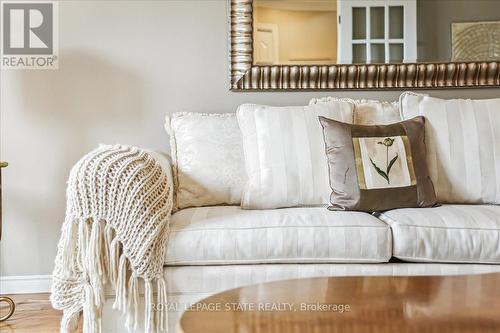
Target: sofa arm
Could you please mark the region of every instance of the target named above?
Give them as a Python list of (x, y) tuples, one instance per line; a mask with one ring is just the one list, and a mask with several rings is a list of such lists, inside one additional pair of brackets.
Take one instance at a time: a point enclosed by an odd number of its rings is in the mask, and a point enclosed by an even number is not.
[[(156, 168), (160, 167), (162, 181), (167, 185), (161, 187), (169, 192), (166, 200), (173, 203), (175, 194), (171, 163), (168, 155), (154, 150), (118, 144), (114, 145), (106, 145), (102, 144), (97, 148), (91, 151), (80, 159), (72, 168), (68, 179), (67, 196), (77, 198), (73, 200), (68, 200), (68, 209), (79, 216), (94, 216), (98, 215), (105, 219), (113, 214), (112, 209), (113, 205), (109, 205), (106, 193), (112, 193), (112, 197), (119, 193), (127, 193), (130, 189), (123, 187), (130, 183), (127, 179), (133, 174), (140, 172), (143, 174), (152, 172), (152, 163), (135, 164), (139, 160), (154, 160)], [(134, 200), (145, 200), (136, 191)], [(139, 177), (133, 181), (139, 183), (147, 180)], [(90, 195), (93, 199), (83, 203)], [(78, 195), (73, 194), (78, 191)]]
[(66, 215), (61, 231), (53, 275), (51, 300), (53, 307), (64, 311), (60, 332), (71, 332), (77, 327), (80, 311), (84, 313), (85, 332), (101, 332), (100, 321), (94, 319), (99, 317), (104, 306), (106, 285), (109, 281), (116, 291), (115, 306), (127, 316), (133, 328), (137, 310), (137, 302), (127, 303), (126, 295), (138, 294), (138, 278), (144, 279), (146, 298), (152, 300), (145, 304), (146, 331), (150, 331), (147, 325), (154, 327), (153, 283), (158, 291), (158, 304), (166, 304), (166, 286), (163, 277), (163, 267), (174, 193), (170, 163), (168, 157), (158, 152), (125, 145), (101, 145), (81, 158), (72, 169), (67, 184), (67, 202)]

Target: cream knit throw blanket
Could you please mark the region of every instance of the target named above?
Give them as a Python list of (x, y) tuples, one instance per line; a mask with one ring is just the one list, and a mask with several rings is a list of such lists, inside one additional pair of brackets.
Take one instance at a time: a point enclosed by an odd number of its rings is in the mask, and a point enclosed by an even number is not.
[(144, 328), (146, 333), (167, 331), (167, 311), (154, 311), (154, 303), (166, 305), (167, 291), (163, 273), (163, 267), (172, 201), (173, 189), (169, 178), (151, 152), (132, 147), (120, 146), (102, 146), (83, 157), (72, 169), (67, 186), (67, 209), (55, 262), (51, 300), (54, 307), (64, 311), (60, 332), (71, 332), (76, 329), (80, 313), (83, 309), (83, 333), (100, 333), (102, 307), (105, 301), (105, 286), (109, 284), (114, 288), (116, 295), (113, 307), (125, 313), (126, 325), (129, 329), (137, 329), (138, 317), (139, 279), (144, 280), (145, 312)]

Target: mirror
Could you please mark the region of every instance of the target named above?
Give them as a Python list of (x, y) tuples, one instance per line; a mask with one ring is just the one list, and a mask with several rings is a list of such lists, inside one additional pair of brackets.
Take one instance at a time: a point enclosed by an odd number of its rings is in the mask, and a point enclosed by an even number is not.
[(500, 87), (500, 0), (229, 0), (230, 90), (284, 90), (384, 89), (443, 88), (466, 87)]
[(500, 61), (500, 0), (320, 0), (253, 0), (253, 65), (318, 65), (347, 64), (374, 64), (473, 61)]

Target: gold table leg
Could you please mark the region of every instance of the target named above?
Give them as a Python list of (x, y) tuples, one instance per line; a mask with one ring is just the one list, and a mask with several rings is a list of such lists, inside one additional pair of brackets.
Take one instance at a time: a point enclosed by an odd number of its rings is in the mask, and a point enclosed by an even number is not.
[(0, 318), (0, 322), (2, 322), (10, 318), (13, 314), (16, 306), (14, 302), (11, 298), (5, 296), (1, 296), (0, 299), (0, 303), (3, 302), (5, 302), (9, 304), (9, 310), (7, 314), (1, 317)]
[[(8, 313), (4, 316), (0, 317), (0, 322), (2, 322), (8, 319), (12, 316), (14, 312), (16, 307), (14, 302), (11, 298), (4, 296), (0, 296), (0, 303), (4, 302), (9, 304), (9, 309)], [(1, 169), (7, 167), (8, 164), (5, 162), (0, 162), (0, 238), (1, 240), (2, 230), (2, 216), (1, 191)]]

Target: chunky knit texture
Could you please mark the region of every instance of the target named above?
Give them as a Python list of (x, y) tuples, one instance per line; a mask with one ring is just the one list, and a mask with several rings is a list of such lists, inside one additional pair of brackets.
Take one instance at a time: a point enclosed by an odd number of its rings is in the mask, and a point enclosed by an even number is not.
[(113, 307), (125, 313), (127, 327), (137, 330), (138, 316), (139, 282), (144, 280), (145, 311), (144, 332), (167, 332), (167, 311), (153, 311), (154, 303), (166, 305), (167, 292), (163, 273), (163, 269), (172, 203), (173, 188), (169, 178), (153, 155), (142, 149), (122, 145), (112, 146), (101, 146), (83, 157), (72, 169), (67, 186), (67, 209), (55, 262), (51, 300), (54, 307), (64, 311), (60, 332), (73, 332), (77, 325), (79, 316), (83, 309), (83, 333), (97, 333), (101, 331), (101, 320), (102, 307), (105, 301), (105, 288), (109, 284), (114, 288), (116, 295)]

